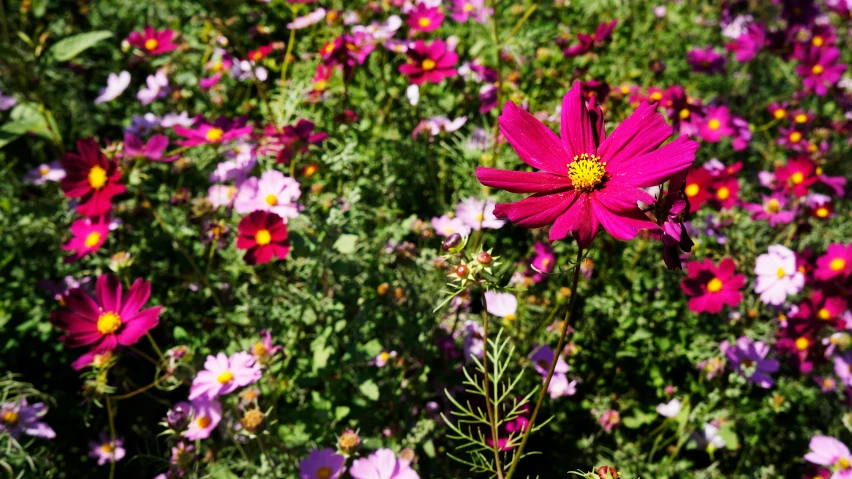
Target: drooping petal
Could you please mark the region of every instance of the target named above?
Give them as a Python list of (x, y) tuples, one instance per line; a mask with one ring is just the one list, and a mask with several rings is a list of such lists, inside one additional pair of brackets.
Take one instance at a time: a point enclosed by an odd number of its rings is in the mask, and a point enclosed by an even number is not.
[(567, 177), (567, 165), (571, 158), (556, 135), (548, 128), (533, 116), (516, 106), (513, 102), (509, 101), (498, 119), (500, 130), (522, 160), (534, 168), (550, 173)]
[(610, 235), (619, 240), (626, 241), (633, 239), (638, 233), (640, 229), (656, 229), (656, 224), (648, 220), (647, 216), (636, 208), (632, 210), (628, 210), (616, 212), (609, 209), (595, 196), (592, 196), (592, 205), (595, 215), (599, 220), (601, 224)]
[(571, 180), (566, 177), (554, 175), (547, 173), (516, 171), (482, 167), (477, 167), (476, 172), (477, 179), (484, 185), (508, 191), (514, 193), (535, 193), (551, 191), (563, 188), (568, 188), (572, 186)]
[(575, 200), (565, 212), (555, 221), (550, 233), (549, 240), (552, 242), (564, 238), (570, 231), (580, 247), (585, 248), (590, 245), (596, 234), (600, 223), (596, 217), (592, 208), (590, 199), (588, 194), (578, 194)]

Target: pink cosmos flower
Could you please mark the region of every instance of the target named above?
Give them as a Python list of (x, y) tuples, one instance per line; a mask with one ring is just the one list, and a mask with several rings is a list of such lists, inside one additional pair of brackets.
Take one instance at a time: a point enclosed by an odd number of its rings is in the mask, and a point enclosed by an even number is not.
[(251, 354), (244, 352), (237, 352), (228, 357), (224, 353), (220, 353), (216, 356), (208, 355), (205, 364), (205, 369), (197, 373), (190, 390), (189, 399), (193, 400), (203, 397), (212, 400), (219, 396), (232, 392), (238, 388), (257, 382), (262, 376), (261, 370), (255, 359)]
[(428, 45), (419, 39), (407, 52), (409, 62), (399, 67), (400, 73), (406, 75), (413, 84), (419, 85), (426, 82), (440, 83), (444, 78), (448, 78), (458, 75), (455, 67), (458, 62), (458, 55), (454, 52), (449, 50), (446, 43), (442, 40), (435, 40)]
[[(467, 117), (463, 116), (452, 120), (442, 116), (438, 116), (422, 120), (417, 125), (412, 132), (412, 137), (416, 138), (424, 132), (428, 132), (431, 141), (437, 136), (443, 133), (450, 133), (459, 130), (467, 121)], [(410, 85), (416, 89), (417, 85)]]
[(210, 77), (206, 78), (201, 78), (199, 81), (199, 88), (205, 92), (209, 90), (219, 83), (223, 75), (220, 71)]
[(301, 197), (300, 185), (294, 178), (286, 176), (281, 172), (276, 170), (268, 170), (262, 174), (260, 178), (249, 178), (240, 185), (239, 192), (234, 203), (234, 208), (237, 213), (244, 214), (256, 211), (268, 211), (276, 214), (284, 219), (297, 217), (299, 213), (299, 206), (294, 202)]
[(119, 183), (121, 174), (117, 161), (108, 159), (101, 150), (97, 142), (92, 138), (77, 141), (78, 153), (70, 152), (65, 154), (61, 159), (61, 163), (67, 175), (61, 181), (60, 185), (66, 197), (78, 199), (77, 210), (81, 215), (91, 217), (100, 216), (110, 211), (112, 197), (122, 193), (126, 190), (125, 186)]
[(744, 336), (739, 338), (736, 343), (732, 345), (727, 341), (723, 341), (720, 345), (720, 349), (727, 357), (729, 366), (749, 381), (757, 384), (763, 388), (771, 388), (774, 384), (774, 379), (768, 375), (775, 372), (779, 369), (779, 362), (775, 359), (765, 359), (769, 352), (769, 346), (759, 341), (754, 341)]
[(845, 245), (840, 243), (836, 243), (828, 246), (826, 254), (818, 258), (816, 264), (816, 269), (813, 276), (819, 280), (826, 281), (836, 278), (843, 280), (852, 274), (852, 243)]
[[(529, 359), (538, 373), (544, 378), (545, 378), (549, 371), (554, 354), (554, 349), (547, 345), (533, 345), (533, 352), (530, 354)], [(569, 366), (560, 353), (554, 370), (554, 374), (565, 374), (569, 372)]]
[(143, 32), (133, 31), (127, 38), (128, 43), (144, 52), (146, 55), (154, 56), (169, 52), (178, 48), (178, 45), (173, 42), (175, 32), (168, 28), (163, 30), (157, 31), (150, 25), (144, 28)]
[(346, 470), (345, 466), (346, 458), (342, 455), (336, 453), (333, 449), (327, 448), (312, 450), (305, 459), (299, 462), (299, 479), (336, 479)]
[(662, 403), (657, 405), (656, 411), (661, 415), (667, 418), (672, 418), (678, 415), (681, 410), (683, 405), (681, 401), (675, 398), (666, 403)]
[(114, 73), (109, 73), (107, 80), (107, 86), (100, 90), (99, 95), (95, 100), (95, 104), (99, 104), (111, 101), (115, 99), (121, 95), (129, 85), (131, 80), (131, 74), (127, 71), (122, 71), (118, 74)]
[(310, 144), (320, 145), (329, 135), (325, 132), (315, 132), (315, 124), (309, 120), (299, 119), (295, 125), (288, 125), (284, 127), (281, 133), (278, 133), (274, 125), (268, 125), (264, 131), (264, 145), (260, 148), (260, 152), (264, 154), (275, 154), (277, 163), (283, 164), (288, 162), (297, 153), (308, 153)]
[(804, 287), (806, 277), (796, 268), (796, 254), (791, 250), (781, 245), (774, 245), (769, 247), (769, 253), (758, 256), (754, 272), (758, 275), (755, 286), (755, 292), (760, 294), (760, 300), (766, 304), (778, 306), (782, 305), (788, 296), (796, 294)]
[(209, 437), (211, 433), (218, 425), (222, 418), (222, 407), (220, 402), (216, 399), (208, 399), (205, 395), (193, 400), (189, 408), (191, 419), (182, 435), (187, 439), (192, 441), (205, 439)]
[(122, 153), (123, 158), (137, 159), (144, 158), (157, 162), (172, 162), (179, 158), (179, 154), (167, 158), (163, 158), (163, 152), (168, 147), (169, 141), (168, 137), (164, 135), (154, 135), (148, 139), (147, 143), (143, 143), (142, 139), (131, 133), (127, 132), (124, 137), (124, 147)]
[(493, 291), (486, 291), (484, 295), (485, 297), (487, 313), (511, 321), (515, 320), (518, 306), (518, 301), (516, 296), (511, 293), (501, 293)]
[(485, 0), (453, 0), (452, 11), (451, 17), (457, 22), (462, 23), (466, 23), (471, 16), (476, 22), (484, 24), (487, 23), (488, 19), (492, 14), (493, 10), (485, 6)]
[(547, 392), (552, 400), (576, 394), (577, 380), (569, 380), (567, 376), (563, 374), (558, 374), (554, 373), (548, 386)]
[(846, 65), (837, 63), (840, 57), (840, 50), (835, 47), (819, 48), (811, 47), (804, 51), (800, 58), (800, 63), (796, 68), (796, 73), (803, 78), (802, 83), (806, 91), (812, 91), (819, 96), (824, 96), (828, 93), (828, 88), (836, 84), (846, 70)]
[(214, 209), (216, 209), (222, 206), (230, 207), (237, 196), (239, 190), (234, 185), (213, 185), (208, 190), (208, 200)]
[(714, 51), (713, 46), (708, 46), (703, 49), (698, 48), (691, 50), (687, 53), (687, 62), (691, 67), (693, 72), (709, 74), (720, 73), (724, 73), (724, 67), (727, 61), (724, 56)]
[(389, 449), (379, 449), (368, 457), (355, 460), (352, 464), (349, 472), (353, 479), (419, 479), (418, 474), (412, 469), (408, 460), (402, 459), (398, 459), (393, 451)]
[(538, 120), (509, 101), (498, 120), (501, 131), (523, 162), (543, 172), (520, 172), (478, 167), (476, 174), (482, 184), (516, 193), (534, 193), (518, 203), (497, 205), (494, 212), (497, 218), (507, 218), (522, 227), (540, 228), (552, 223), (549, 238), (551, 242), (562, 239), (571, 231), (581, 248), (588, 248), (601, 225), (617, 240), (631, 240), (643, 228), (654, 230), (658, 229), (637, 206), (637, 201), (654, 205), (655, 199), (641, 188), (656, 186), (669, 180), (673, 175), (686, 169), (693, 163), (698, 144), (684, 136), (659, 147), (672, 133), (672, 129), (655, 110), (655, 105), (643, 104), (608, 137), (604, 129), (601, 109), (592, 102), (586, 107), (578, 81), (565, 96), (562, 107), (561, 140)]
[(544, 279), (548, 273), (552, 272), (556, 264), (554, 251), (549, 245), (542, 242), (537, 242), (533, 245), (534, 253), (530, 262), (531, 265), (534, 269), (535, 273), (532, 278), (534, 283), (538, 283)]
[(412, 32), (430, 32), (439, 28), (444, 20), (444, 14), (442, 8), (431, 8), (423, 3), (419, 3), (409, 13), (406, 22)]
[(505, 221), (497, 219), (493, 212), (497, 202), (490, 199), (486, 200), (482, 200), (472, 197), (462, 201), (457, 205), (456, 212), (456, 218), (460, 219), (468, 228), (477, 231), (483, 228), (498, 229), (504, 225)]
[(118, 345), (127, 346), (135, 344), (144, 335), (158, 324), (161, 306), (140, 310), (150, 298), (151, 284), (143, 279), (137, 279), (124, 297), (121, 283), (115, 276), (106, 274), (98, 277), (96, 287), (96, 300), (77, 288), (69, 292), (65, 300), (68, 309), (52, 312), (50, 323), (68, 333), (59, 339), (71, 348), (90, 346), (92, 351), (102, 352), (115, 349)]
[(598, 419), (598, 422), (602, 427), (605, 432), (609, 433), (615, 428), (620, 425), (620, 413), (616, 410), (606, 410)]
[(735, 53), (735, 57), (738, 62), (745, 63), (751, 61), (767, 43), (765, 26), (758, 22), (749, 25), (746, 32), (737, 37), (735, 41), (727, 43), (724, 47), (729, 51)]
[(751, 218), (754, 220), (768, 220), (771, 227), (774, 227), (780, 224), (789, 224), (795, 217), (795, 212), (782, 209), (787, 205), (788, 201), (786, 196), (779, 191), (768, 196), (763, 194), (763, 200), (762, 204), (746, 203), (742, 205), (743, 208), (753, 213)]
[(484, 331), (482, 327), (473, 321), (466, 321), (463, 327), (464, 336), (463, 343), (463, 356), (466, 363), (470, 363), (472, 361), (471, 357), (481, 358), (483, 357), (484, 349), (484, 339), (483, 337)]
[(690, 297), (688, 304), (690, 310), (697, 313), (705, 312), (712, 313), (719, 313), (725, 304), (731, 307), (735, 307), (742, 301), (743, 297), (740, 291), (745, 284), (747, 278), (742, 274), (735, 274), (736, 265), (732, 259), (726, 257), (720, 261), (718, 268), (709, 257), (700, 262), (696, 261), (687, 264), (687, 271), (688, 275), (681, 283), (681, 288), (686, 295)]
[(288, 236), (287, 226), (283, 219), (275, 213), (262, 211), (255, 211), (247, 216), (243, 217), (238, 226), (239, 235), (236, 244), (237, 249), (247, 249), (244, 259), (248, 265), (264, 264), (275, 259), (285, 259), (290, 249), (290, 244), (287, 238)]
[(604, 22), (600, 23), (592, 34), (578, 33), (576, 36), (579, 43), (563, 50), (565, 56), (570, 58), (585, 54), (594, 48), (603, 46), (605, 42), (609, 39), (618, 21), (613, 19), (610, 23)]
[(852, 478), (852, 456), (847, 446), (835, 438), (817, 435), (811, 438), (809, 445), (810, 451), (804, 457), (805, 460), (812, 463), (832, 468), (834, 472), (830, 479), (848, 479)]
[(253, 345), (251, 352), (255, 357), (259, 364), (263, 365), (271, 361), (272, 358), (283, 351), (283, 346), (279, 345), (273, 345), (272, 336), (268, 330), (264, 329), (260, 333), (261, 340)]
[(463, 236), (466, 236), (470, 234), (470, 229), (460, 218), (451, 218), (446, 215), (439, 217), (433, 217), (431, 223), (436, 233), (440, 236), (448, 237), (454, 233), (458, 233)]
[(256, 166), (257, 160), (256, 150), (250, 143), (237, 143), (233, 148), (228, 150), (223, 154), (229, 159), (218, 164), (215, 170), (209, 177), (210, 182), (223, 182), (233, 180), (238, 184), (243, 181), (251, 170)]
[(370, 363), (380, 368), (384, 367), (390, 360), (397, 357), (398, 353), (395, 351), (382, 351), (371, 360)]
[(253, 126), (242, 126), (244, 122), (238, 121), (231, 121), (223, 117), (218, 119), (215, 123), (211, 124), (201, 121), (197, 123), (195, 128), (192, 129), (179, 125), (174, 128), (175, 133), (187, 139), (178, 142), (179, 145), (189, 147), (201, 145), (216, 145), (232, 141), (241, 138), (250, 134), (253, 129)]
[(704, 116), (698, 126), (702, 140), (712, 143), (718, 143), (722, 138), (733, 136), (735, 131), (731, 123), (731, 116), (727, 106), (708, 106)]
[(109, 233), (110, 225), (109, 217), (105, 215), (100, 217), (79, 219), (73, 222), (70, 229), (72, 234), (72, 238), (62, 245), (62, 249), (73, 253), (64, 259), (64, 263), (70, 263), (78, 261), (85, 256), (96, 252), (103, 244), (106, 240)]
[(100, 433), (98, 441), (89, 441), (89, 457), (98, 459), (98, 465), (101, 466), (109, 462), (117, 462), (125, 457), (126, 451), (123, 445), (123, 439), (117, 436), (114, 443), (107, 433)]
[(788, 194), (792, 193), (799, 197), (806, 196), (811, 186), (819, 180), (815, 175), (816, 167), (815, 163), (806, 155), (799, 155), (788, 160), (786, 165), (776, 169), (775, 174), (775, 180)]
[(36, 185), (40, 185), (50, 181), (58, 182), (65, 178), (66, 174), (59, 161), (57, 160), (47, 164), (40, 164), (38, 167), (31, 170), (24, 176), (24, 181)]

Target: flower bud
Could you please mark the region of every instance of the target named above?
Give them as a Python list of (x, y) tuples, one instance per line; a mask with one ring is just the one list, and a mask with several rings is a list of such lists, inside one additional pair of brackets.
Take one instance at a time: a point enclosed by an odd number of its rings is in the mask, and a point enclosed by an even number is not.
[(600, 479), (607, 479), (611, 478), (614, 479), (618, 479), (619, 477), (617, 470), (613, 467), (605, 465), (597, 468), (596, 472)]
[(338, 442), (338, 448), (344, 453), (349, 454), (353, 452), (358, 445), (360, 445), (361, 439), (359, 435), (354, 431), (350, 429), (346, 431), (339, 437)]
[(382, 296), (386, 295), (390, 288), (389, 284), (385, 282), (379, 285), (376, 290), (378, 295)]
[(492, 258), (491, 254), (486, 251), (481, 251), (477, 256), (477, 260), (479, 263), (483, 265), (487, 265), (491, 263), (492, 259)]
[(462, 278), (466, 277), (469, 273), (469, 269), (466, 264), (461, 264), (456, 267), (455, 272), (455, 273), (458, 277)]
[(261, 430), (264, 424), (264, 414), (258, 409), (251, 409), (246, 411), (241, 421), (243, 428), (248, 432), (253, 434)]
[(185, 404), (177, 404), (171, 409), (167, 413), (166, 421), (170, 428), (177, 431), (184, 429), (187, 426), (189, 411)]
[(462, 236), (458, 233), (453, 233), (442, 243), (442, 247), (443, 251), (448, 251), (456, 247), (460, 244), (462, 240)]

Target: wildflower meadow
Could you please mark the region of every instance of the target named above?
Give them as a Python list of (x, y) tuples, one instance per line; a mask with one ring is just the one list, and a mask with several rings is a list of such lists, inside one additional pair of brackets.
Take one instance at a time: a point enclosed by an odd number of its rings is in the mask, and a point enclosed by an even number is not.
[(0, 478), (286, 479), (568, 478), (607, 479), (755, 478), (852, 479), (852, 184), (852, 0), (227, 0), (83, 1), (0, 0)]

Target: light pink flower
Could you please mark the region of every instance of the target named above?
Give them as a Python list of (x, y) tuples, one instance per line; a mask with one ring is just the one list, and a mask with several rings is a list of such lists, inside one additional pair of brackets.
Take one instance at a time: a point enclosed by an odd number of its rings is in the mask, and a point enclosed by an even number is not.
[(255, 359), (251, 354), (244, 352), (239, 352), (228, 357), (224, 353), (220, 353), (216, 356), (209, 355), (205, 363), (205, 369), (199, 372), (193, 381), (190, 391), (189, 399), (193, 400), (202, 397), (213, 400), (218, 396), (230, 393), (240, 387), (252, 384), (261, 378), (261, 370)]
[(301, 195), (298, 181), (276, 170), (268, 170), (259, 178), (250, 178), (241, 184), (234, 206), (237, 213), (244, 214), (251, 213), (255, 211), (266, 211), (275, 213), (284, 218), (295, 218), (299, 213), (299, 206), (295, 202)]

